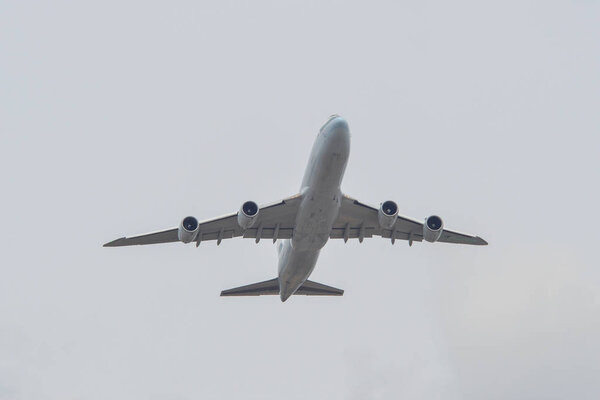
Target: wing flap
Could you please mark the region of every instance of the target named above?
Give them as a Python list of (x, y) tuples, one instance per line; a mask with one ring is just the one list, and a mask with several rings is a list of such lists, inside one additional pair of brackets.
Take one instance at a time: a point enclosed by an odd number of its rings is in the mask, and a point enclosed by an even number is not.
[[(346, 231), (346, 227), (335, 227), (331, 229), (330, 238), (333, 239), (337, 239), (344, 238)], [(348, 226), (348, 238), (359, 238), (360, 234), (361, 226)], [(364, 227), (364, 238), (371, 238), (375, 233), (376, 227)]]
[(274, 238), (276, 231), (277, 233), (277, 239), (288, 239), (292, 238), (293, 231), (293, 227), (281, 227), (277, 230), (276, 226), (270, 226), (272, 227), (252, 228), (245, 231), (243, 235), (244, 238), (256, 238), (258, 234), (259, 229), (261, 230), (260, 239), (270, 239)]

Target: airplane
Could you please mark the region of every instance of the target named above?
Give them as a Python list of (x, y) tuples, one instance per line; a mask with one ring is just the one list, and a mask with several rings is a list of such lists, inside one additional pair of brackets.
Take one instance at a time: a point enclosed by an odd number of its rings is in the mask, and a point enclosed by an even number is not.
[(385, 201), (378, 207), (370, 206), (342, 193), (340, 188), (350, 153), (350, 132), (348, 122), (339, 115), (332, 115), (321, 128), (314, 143), (301, 185), (299, 193), (280, 201), (259, 207), (254, 201), (247, 201), (242, 204), (238, 212), (200, 222), (193, 216), (185, 217), (176, 228), (130, 237), (123, 237), (105, 244), (104, 247), (112, 247), (176, 242), (195, 243), (197, 248), (204, 241), (215, 241), (218, 246), (223, 239), (238, 237), (254, 239), (257, 244), (262, 239), (272, 239), (274, 244), (277, 240), (278, 262), (278, 276), (274, 279), (221, 291), (221, 296), (245, 296), (278, 295), (283, 303), (292, 295), (333, 296), (343, 296), (344, 290), (308, 280), (315, 267), (321, 250), (330, 239), (357, 239), (361, 244), (365, 238), (376, 236), (389, 239), (392, 244), (397, 240), (406, 240), (411, 247), (414, 241), (440, 242), (477, 245), (488, 245), (481, 237), (446, 229), (441, 218), (436, 215), (428, 216), (423, 222), (398, 214), (398, 204), (391, 200)]

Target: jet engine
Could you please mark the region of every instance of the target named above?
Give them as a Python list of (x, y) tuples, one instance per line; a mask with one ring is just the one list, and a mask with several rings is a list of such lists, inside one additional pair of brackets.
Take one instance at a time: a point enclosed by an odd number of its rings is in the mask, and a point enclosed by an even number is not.
[(379, 209), (378, 216), (379, 223), (381, 227), (387, 229), (391, 229), (394, 225), (396, 221), (398, 214), (398, 206), (394, 201), (388, 200), (381, 204)]
[(192, 216), (188, 216), (183, 219), (179, 226), (178, 231), (178, 237), (181, 242), (185, 243), (189, 243), (194, 240), (198, 232), (199, 226), (198, 222), (196, 218)]
[(239, 225), (243, 230), (248, 229), (252, 227), (256, 221), (259, 211), (259, 207), (254, 201), (248, 201), (243, 204), (238, 212), (237, 219)]
[(434, 215), (426, 218), (425, 223), (423, 229), (423, 239), (429, 242), (436, 242), (441, 236), (443, 228), (443, 220), (438, 216)]

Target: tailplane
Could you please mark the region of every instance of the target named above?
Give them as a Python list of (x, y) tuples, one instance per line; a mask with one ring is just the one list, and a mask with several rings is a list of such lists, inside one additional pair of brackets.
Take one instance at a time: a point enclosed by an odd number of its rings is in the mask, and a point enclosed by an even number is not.
[[(222, 291), (220, 296), (250, 296), (273, 295), (280, 295), (279, 279), (275, 278), (270, 280), (243, 286)], [(307, 280), (303, 285), (298, 288), (294, 295), (321, 296), (343, 296), (344, 290)]]

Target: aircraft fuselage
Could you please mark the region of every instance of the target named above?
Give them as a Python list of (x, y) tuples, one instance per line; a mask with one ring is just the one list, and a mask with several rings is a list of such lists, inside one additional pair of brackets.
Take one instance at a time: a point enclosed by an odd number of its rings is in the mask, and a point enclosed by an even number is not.
[(279, 258), (278, 275), (281, 301), (285, 301), (289, 297), (305, 282), (312, 272), (316, 264), (320, 251), (328, 241), (333, 224), (338, 215), (341, 204), (342, 193), (340, 187), (349, 156), (350, 148), (350, 134), (347, 122), (341, 117), (333, 116), (322, 128), (314, 143), (302, 183), (300, 191), (302, 198), (296, 219), (296, 224), (292, 239), (283, 240), (279, 247)]

